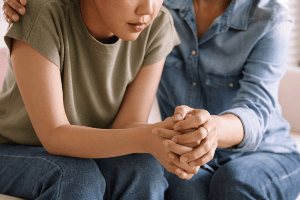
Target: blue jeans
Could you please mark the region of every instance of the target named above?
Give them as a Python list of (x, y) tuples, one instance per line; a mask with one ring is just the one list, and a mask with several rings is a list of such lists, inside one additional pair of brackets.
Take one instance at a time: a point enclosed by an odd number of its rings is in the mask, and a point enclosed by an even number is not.
[(124, 156), (102, 159), (84, 159), (51, 155), (42, 147), (18, 145), (8, 145), (0, 144), (0, 193), (27, 199), (50, 200), (93, 200), (108, 199), (117, 200), (115, 199), (130, 200), (141, 199), (145, 200), (149, 199), (154, 200), (164, 199), (164, 195), (167, 188), (168, 184), (164, 176), (164, 168), (151, 154), (133, 154)]
[(273, 200), (295, 200), (299, 194), (300, 190), (300, 158), (298, 154), (279, 154), (264, 152), (234, 152), (227, 150), (218, 149), (213, 160), (199, 170), (197, 174), (193, 176), (191, 180), (188, 181), (180, 179), (176, 176), (166, 171), (165, 175), (169, 183), (169, 188), (167, 191), (167, 200), (181, 200), (185, 199), (192, 200), (205, 200), (209, 199), (214, 200), (264, 200), (268, 199)]

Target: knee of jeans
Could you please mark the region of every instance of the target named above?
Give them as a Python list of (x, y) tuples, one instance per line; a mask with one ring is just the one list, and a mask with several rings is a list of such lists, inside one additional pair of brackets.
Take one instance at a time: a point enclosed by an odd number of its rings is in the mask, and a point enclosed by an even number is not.
[(255, 199), (264, 199), (264, 193), (262, 189), (263, 187), (257, 179), (259, 175), (257, 167), (256, 168), (252, 166), (250, 167), (239, 165), (232, 165), (228, 163), (217, 170), (213, 176), (210, 185), (210, 191), (209, 196), (213, 199), (233, 199), (231, 198), (249, 199), (245, 197), (251, 197)]
[(162, 178), (164, 178), (164, 167), (159, 163), (155, 157), (149, 154), (135, 154), (133, 157), (134, 162), (132, 163), (135, 167), (134, 168), (135, 173), (139, 174), (139, 176), (145, 176), (145, 178), (158, 180)]
[(87, 159), (68, 157), (60, 157), (53, 162), (56, 166), (56, 170), (61, 174), (62, 178), (70, 180), (73, 180), (77, 182), (88, 180), (88, 182), (93, 182), (94, 179), (102, 179), (102, 176), (98, 167), (92, 159)]
[(98, 167), (93, 160), (89, 159), (83, 159), (68, 157), (55, 157), (57, 158), (47, 160), (49, 166), (51, 166), (39, 180), (36, 184), (34, 189), (33, 194), (37, 197), (50, 190), (55, 190), (57, 195), (63, 195), (67, 193), (68, 195), (72, 195), (75, 193), (78, 195), (84, 195), (88, 194), (92, 191), (98, 192), (98, 193), (103, 195), (105, 191), (105, 180), (100, 171)]
[(108, 179), (114, 179), (117, 177), (122, 177), (126, 180), (126, 177), (133, 177), (147, 179), (154, 179), (161, 182), (162, 177), (164, 180), (164, 169), (162, 165), (150, 154), (131, 154), (128, 155), (117, 157), (102, 159), (95, 160), (104, 176)]

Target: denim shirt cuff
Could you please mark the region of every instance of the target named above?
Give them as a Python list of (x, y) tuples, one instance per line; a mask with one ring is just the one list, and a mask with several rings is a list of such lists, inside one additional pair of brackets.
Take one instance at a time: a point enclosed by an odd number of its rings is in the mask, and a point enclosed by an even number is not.
[(228, 110), (221, 113), (219, 115), (229, 114), (233, 114), (239, 118), (242, 122), (244, 130), (244, 137), (241, 143), (235, 146), (228, 148), (234, 151), (255, 151), (259, 145), (262, 136), (261, 135), (257, 135), (256, 127), (258, 126), (259, 122), (258, 122), (256, 114), (252, 110), (245, 108), (235, 108)]

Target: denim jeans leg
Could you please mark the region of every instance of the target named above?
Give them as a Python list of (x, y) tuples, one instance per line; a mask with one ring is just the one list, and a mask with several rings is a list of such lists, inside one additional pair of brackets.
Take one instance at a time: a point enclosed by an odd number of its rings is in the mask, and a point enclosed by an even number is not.
[(132, 154), (128, 155), (110, 158), (100, 159), (94, 159), (106, 180), (106, 189), (104, 199), (117, 200), (117, 199), (124, 200), (164, 200), (164, 194), (168, 186), (168, 184), (164, 176), (164, 169), (162, 165), (150, 154)]
[(279, 154), (264, 152), (255, 152), (253, 153), (246, 154), (221, 166), (215, 173), (211, 181), (210, 188), (209, 199), (216, 200), (231, 200), (236, 199), (251, 200), (264, 200), (268, 199), (273, 200), (295, 200), (299, 194), (300, 188), (300, 159), (298, 154)]
[(213, 173), (210, 171), (206, 169), (202, 168), (200, 168), (197, 174), (196, 174), (189, 180), (180, 179), (178, 176), (165, 170), (165, 176), (169, 184), (169, 187), (166, 194), (166, 199), (169, 200), (202, 200), (206, 200), (209, 192), (209, 186)]
[(10, 195), (27, 199), (50, 200), (98, 200), (102, 199), (105, 191), (105, 182), (104, 178), (100, 172), (98, 167), (92, 159), (83, 159), (68, 157), (51, 155), (42, 147), (19, 145), (8, 145), (0, 144), (0, 193)]

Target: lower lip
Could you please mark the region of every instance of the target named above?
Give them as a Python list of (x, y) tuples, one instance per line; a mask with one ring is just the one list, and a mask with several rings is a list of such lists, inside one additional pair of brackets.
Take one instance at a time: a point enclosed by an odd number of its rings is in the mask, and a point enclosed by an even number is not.
[(144, 29), (145, 25), (137, 25), (129, 24), (136, 30), (134, 31), (140, 32)]

